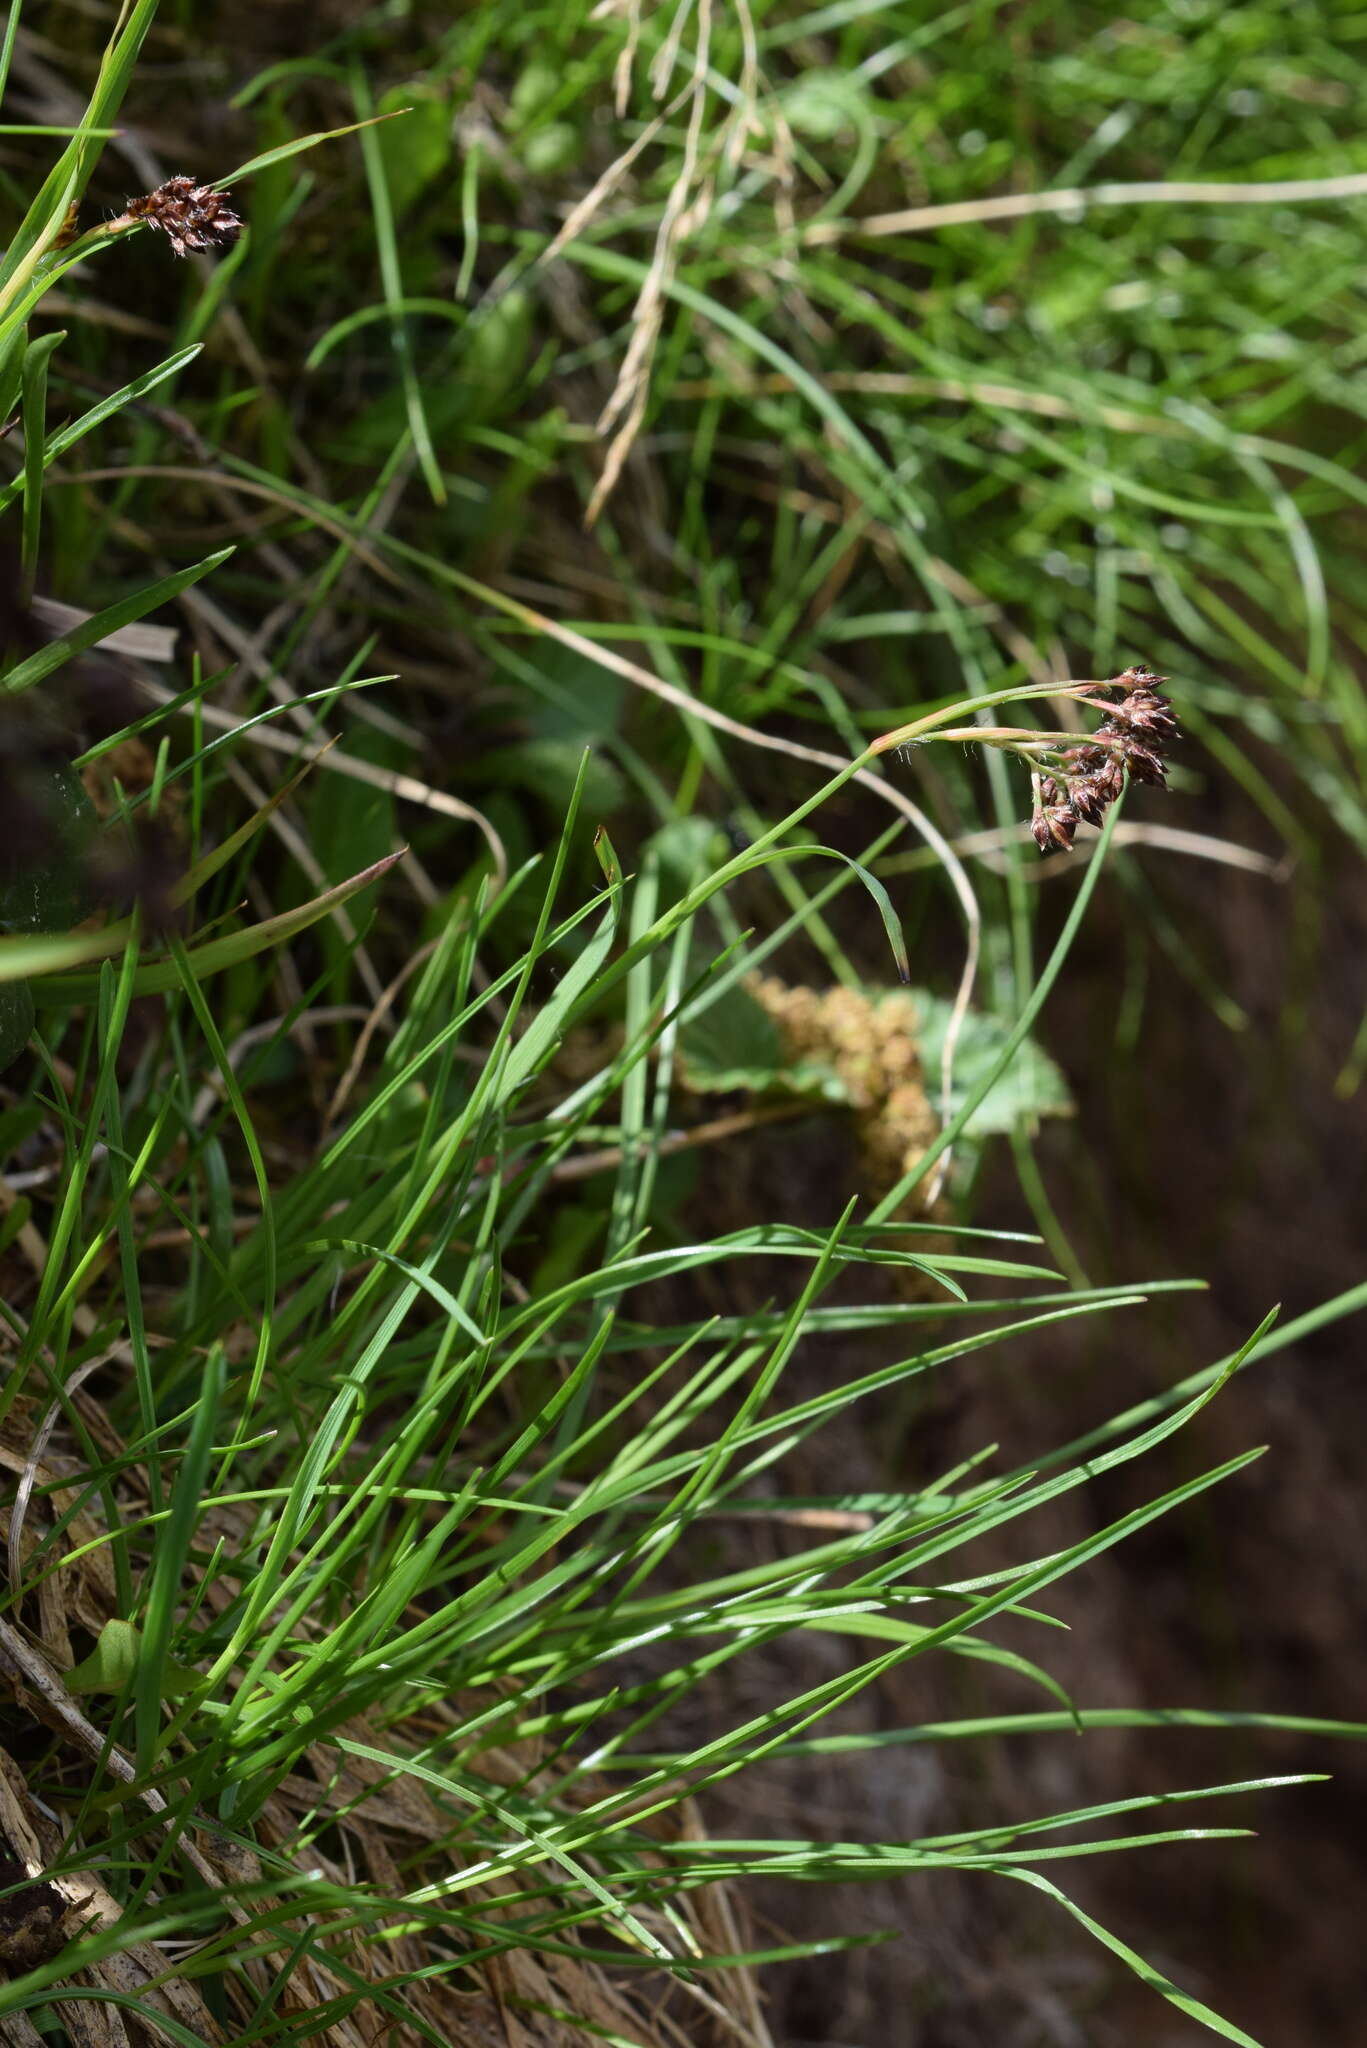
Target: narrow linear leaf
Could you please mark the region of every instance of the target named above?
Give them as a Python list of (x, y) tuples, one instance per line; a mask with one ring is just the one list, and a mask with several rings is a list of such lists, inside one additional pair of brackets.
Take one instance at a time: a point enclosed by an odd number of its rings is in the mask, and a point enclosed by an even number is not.
[(395, 109), (389, 112), (372, 116), (328, 131), (315, 131), (282, 144), (248, 160), (215, 182), (222, 189), (277, 163), (330, 142), (400, 117), (408, 109)]
[[(60, 968), (120, 952), (132, 935), (128, 920), (94, 934), (74, 934), (58, 938), (0, 939), (0, 982), (41, 975), (36, 991), (45, 1007), (62, 1006), (91, 1000), (98, 984), (90, 977), (61, 975)], [(403, 847), (301, 906), (186, 952), (186, 962), (199, 981), (294, 937), (384, 875), (406, 853)], [(134, 978), (134, 995), (168, 992), (181, 984), (175, 961), (157, 960), (139, 967)]]
[(999, 1874), (1030, 1885), (1056, 1901), (1098, 1941), (1123, 1961), (1134, 1975), (1174, 2006), (1216, 2034), (1245, 2048), (1263, 2048), (1257, 2040), (1178, 1987), (1141, 1956), (1084, 1911), (1058, 1887), (1040, 1873), (1015, 1866), (997, 1866)]
[[(177, 351), (156, 367), (103, 398), (78, 418), (59, 428), (41, 443), (41, 465), (44, 470), (91, 432), (167, 380), (201, 352), (202, 344), (196, 343)], [(16, 479), (0, 490), (0, 511), (5, 510), (22, 491), (28, 496), (27, 459), (24, 481)], [(52, 345), (64, 337), (58, 335), (42, 338)]]
[(72, 626), (64, 634), (17, 665), (0, 682), (0, 690), (13, 695), (37, 684), (85, 649), (179, 595), (229, 559), (235, 550), (228, 546), (190, 568), (175, 573)]
[(52, 353), (66, 338), (64, 330), (44, 336), (30, 344), (24, 355), (21, 378), (24, 443), (23, 485), (24, 501), (21, 542), (23, 588), (25, 599), (31, 596), (36, 573), (41, 519), (42, 480), (45, 463), (45, 435), (48, 365)]

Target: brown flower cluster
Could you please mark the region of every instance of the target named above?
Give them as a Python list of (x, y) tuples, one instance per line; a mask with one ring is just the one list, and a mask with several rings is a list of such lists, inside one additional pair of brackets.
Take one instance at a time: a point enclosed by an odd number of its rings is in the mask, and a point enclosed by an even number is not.
[[(1070, 850), (1079, 821), (1099, 825), (1106, 810), (1123, 791), (1126, 772), (1135, 780), (1162, 785), (1167, 773), (1166, 749), (1180, 734), (1169, 702), (1156, 687), (1166, 679), (1139, 663), (1091, 692), (1086, 700), (1104, 708), (1107, 714), (1091, 741), (1064, 749), (1051, 758), (1050, 772), (1034, 774), (1034, 809), (1030, 830), (1042, 856)], [(1108, 693), (1121, 691), (1119, 702)]]
[(166, 235), (175, 254), (182, 257), (197, 252), (228, 249), (235, 243), (244, 223), (228, 205), (226, 196), (209, 185), (197, 185), (191, 177), (181, 174), (172, 177), (152, 192), (129, 202), (123, 218), (114, 225), (141, 221)]
[(839, 987), (822, 991), (786, 984), (776, 977), (756, 977), (749, 990), (778, 1027), (788, 1063), (813, 1061), (835, 1069), (854, 1112), (863, 1163), (870, 1183), (881, 1190), (893, 1184), (921, 1157), (939, 1127), (924, 1086), (919, 1046), (920, 1022), (914, 998), (899, 991), (870, 994)]

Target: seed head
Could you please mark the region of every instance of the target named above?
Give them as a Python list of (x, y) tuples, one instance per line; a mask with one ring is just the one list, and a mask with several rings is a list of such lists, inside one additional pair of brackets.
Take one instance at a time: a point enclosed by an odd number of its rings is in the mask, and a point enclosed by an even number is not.
[(1178, 737), (1177, 723), (1169, 702), (1154, 686), (1165, 679), (1147, 670), (1130, 670), (1119, 680), (1126, 693), (1118, 703), (1107, 702), (1108, 719), (1112, 724), (1145, 736), (1159, 744)]
[(1166, 761), (1156, 747), (1147, 746), (1131, 735), (1122, 733), (1119, 737), (1119, 752), (1130, 775), (1135, 780), (1160, 786), (1166, 782), (1167, 766)]
[(1071, 848), (1079, 821), (1099, 826), (1108, 807), (1121, 796), (1127, 771), (1131, 779), (1162, 786), (1167, 774), (1166, 748), (1180, 735), (1170, 703), (1156, 687), (1167, 679), (1139, 663), (1107, 682), (1088, 690), (1082, 698), (1106, 713), (1091, 742), (1065, 748), (1049, 758), (1052, 772), (1035, 774), (1035, 801), (1030, 830), (1043, 856)]
[[(1097, 826), (1101, 823), (1108, 804), (1113, 801), (1112, 786), (1111, 761), (1104, 759), (1099, 766), (1083, 768), (1070, 782), (1068, 800), (1078, 819)], [(1123, 786), (1123, 775), (1117, 766), (1114, 780), (1118, 786)]]
[(1031, 823), (1031, 830), (1042, 856), (1071, 850), (1079, 818), (1071, 802), (1053, 804), (1042, 803), (1037, 805)]
[(227, 196), (208, 185), (198, 185), (186, 174), (173, 176), (151, 193), (129, 201), (123, 221), (144, 223), (165, 233), (177, 257), (213, 249), (227, 249), (235, 243), (244, 224), (227, 203)]

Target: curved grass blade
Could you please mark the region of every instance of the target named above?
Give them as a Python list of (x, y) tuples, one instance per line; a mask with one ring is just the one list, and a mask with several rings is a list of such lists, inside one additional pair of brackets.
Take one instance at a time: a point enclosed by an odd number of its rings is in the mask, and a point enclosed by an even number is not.
[(15, 666), (0, 682), (0, 693), (16, 694), (42, 681), (76, 655), (179, 595), (232, 557), (234, 549), (228, 546), (188, 569), (178, 571), (68, 628), (62, 635)]

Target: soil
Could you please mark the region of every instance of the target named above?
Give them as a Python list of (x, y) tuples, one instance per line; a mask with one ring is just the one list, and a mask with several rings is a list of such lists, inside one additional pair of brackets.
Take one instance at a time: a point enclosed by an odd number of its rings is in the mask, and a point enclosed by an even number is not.
[[(1361, 1281), (1367, 1229), (1367, 1093), (1335, 1094), (1367, 997), (1367, 906), (1357, 861), (1282, 883), (1140, 855), (1137, 875), (1248, 1018), (1237, 1034), (1211, 1014), (1176, 967), (1151, 949), (1141, 1030), (1127, 1058), (1114, 1053), (1132, 900), (1109, 880), (1047, 1011), (1042, 1037), (1067, 1071), (1079, 1114), (1041, 1133), (1040, 1160), (1066, 1230), (1093, 1283), (1202, 1275), (1208, 1292), (1167, 1296), (949, 1367), (919, 1406), (870, 1405), (821, 1441), (822, 1485), (916, 1484), (993, 1440), (1016, 1462), (1042, 1452), (1237, 1348), (1277, 1302), (1285, 1322)], [(1334, 1779), (1185, 1810), (1195, 1825), (1254, 1827), (1258, 1839), (1185, 1845), (1053, 1866), (1068, 1892), (1175, 1982), (1275, 2048), (1351, 2048), (1367, 2004), (1359, 1850), (1367, 1817), (1367, 1749), (1323, 1736), (1169, 1729), (1041, 1736), (825, 1757), (748, 1781), (706, 1813), (712, 1830), (883, 1839), (961, 1828), (1140, 1792), (1324, 1770)], [(1267, 1455), (1050, 1592), (1049, 1606), (1072, 1625), (1045, 1659), (1079, 1704), (1209, 1707), (1355, 1720), (1367, 1710), (1360, 1321), (1350, 1316), (1240, 1375), (1180, 1438), (1030, 1522), (1026, 1544), (1038, 1556), (1256, 1444)], [(1135, 1979), (1048, 1900), (986, 1876), (759, 1893), (754, 1905), (786, 1938), (894, 1932), (889, 1943), (770, 1972), (770, 2026), (785, 2048), (978, 2048), (984, 2043), (1174, 2048), (1212, 2038)], [(1019, 1685), (944, 1658), (908, 1665), (839, 1726), (894, 1727), (978, 1711), (1029, 1711), (1042, 1703)], [(756, 1211), (814, 1222), (841, 1206), (850, 1183), (818, 1125), (776, 1147), (755, 1139), (744, 1190)], [(977, 1221), (1031, 1225), (1004, 1150), (974, 1193)], [(812, 1346), (801, 1367), (818, 1385), (871, 1364), (862, 1339), (857, 1360), (834, 1341)], [(1200, 826), (1257, 845), (1259, 822), (1217, 794)], [(1051, 888), (1039, 957), (1071, 900), (1068, 885)], [(768, 1674), (773, 1687), (818, 1679), (811, 1667)]]

